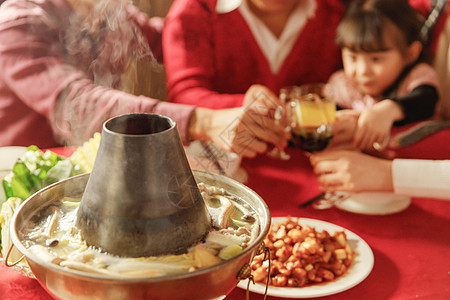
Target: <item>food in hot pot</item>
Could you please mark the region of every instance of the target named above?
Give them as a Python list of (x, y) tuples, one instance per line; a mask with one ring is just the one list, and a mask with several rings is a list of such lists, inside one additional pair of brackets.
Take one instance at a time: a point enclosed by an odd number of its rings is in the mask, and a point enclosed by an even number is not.
[(218, 264), (239, 254), (257, 238), (260, 229), (258, 217), (253, 208), (238, 197), (228, 193), (223, 189), (199, 183), (199, 187), (213, 221), (213, 230), (209, 232), (204, 241), (190, 248), (186, 254), (134, 258), (118, 257), (89, 246), (83, 241), (75, 222), (80, 199), (65, 197), (42, 209), (29, 220), (20, 233), (22, 243), (37, 257), (48, 262), (62, 267), (84, 272), (119, 278), (154, 277), (191, 272), (201, 268), (212, 266)]
[[(100, 133), (95, 133), (93, 137), (75, 150), (71, 157), (67, 158), (62, 157), (49, 150), (44, 151), (33, 145), (28, 147), (22, 157), (18, 158), (9, 174), (4, 178), (0, 179), (0, 246), (1, 254), (5, 256), (12, 243), (9, 237), (9, 223), (15, 211), (20, 205), (26, 199), (35, 192), (51, 184), (78, 174), (91, 172), (97, 153), (101, 137)], [(17, 260), (23, 255), (14, 248), (13, 248), (8, 259), (12, 262)]]
[(289, 217), (282, 223), (273, 224), (264, 242), (266, 246), (270, 251), (270, 275), (269, 272), (269, 263), (264, 254), (259, 255), (255, 257), (251, 264), (254, 281), (266, 284), (269, 277), (269, 285), (281, 287), (302, 287), (325, 282), (333, 280), (345, 274), (352, 263), (354, 258), (354, 252), (349, 246), (345, 232), (341, 231), (334, 232), (332, 235), (327, 231), (319, 231), (312, 227), (300, 225), (301, 221)]

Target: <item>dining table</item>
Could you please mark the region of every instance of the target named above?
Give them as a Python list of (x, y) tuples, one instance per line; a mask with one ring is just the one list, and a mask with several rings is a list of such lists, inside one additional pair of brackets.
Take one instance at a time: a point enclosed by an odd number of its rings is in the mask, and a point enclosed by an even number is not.
[[(263, 153), (254, 158), (243, 159), (241, 165), (246, 171), (248, 175), (245, 185), (256, 192), (266, 202), (272, 217), (282, 217), (307, 218), (331, 223), (351, 231), (367, 243), (373, 254), (373, 266), (368, 274), (357, 284), (345, 290), (327, 295), (320, 295), (320, 299), (346, 299), (450, 299), (450, 201), (428, 198), (411, 198), (411, 203), (400, 211), (387, 214), (369, 214), (352, 212), (335, 206), (328, 209), (317, 209), (310, 205), (302, 208), (300, 205), (320, 193), (319, 184), (306, 155), (303, 151), (290, 146), (286, 151), (290, 156), (289, 160), (272, 159)], [(37, 281), (1, 264), (0, 269), (0, 300), (47, 300), (52, 298), (40, 285)], [(409, 146), (395, 149), (397, 158), (441, 159), (450, 159), (450, 129), (444, 129)], [(224, 299), (247, 299), (247, 290), (241, 286), (233, 289)], [(72, 149), (55, 147), (54, 151), (65, 156), (70, 156)], [(265, 299), (262, 293), (249, 292), (248, 299)], [(268, 295), (266, 299), (284, 299), (285, 295), (275, 296)], [(285, 296), (291, 298), (302, 298), (301, 288), (297, 288), (300, 292), (296, 295)]]

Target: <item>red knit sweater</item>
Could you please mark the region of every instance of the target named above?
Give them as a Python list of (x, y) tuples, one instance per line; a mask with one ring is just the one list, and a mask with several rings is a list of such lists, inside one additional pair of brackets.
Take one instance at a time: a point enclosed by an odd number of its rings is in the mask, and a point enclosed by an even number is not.
[[(277, 74), (272, 74), (267, 60), (260, 49), (248, 26), (237, 9), (225, 14), (216, 13), (215, 8), (217, 0), (175, 0), (166, 19), (163, 37), (164, 62), (166, 66), (169, 101), (184, 103), (213, 108), (235, 107), (241, 105), (246, 91), (252, 84), (261, 84), (268, 87), (277, 95), (281, 87), (312, 82), (326, 82), (330, 75), (341, 66), (340, 49), (335, 45), (335, 30), (345, 11), (344, 1), (336, 0), (318, 0), (315, 17), (309, 20), (299, 35), (291, 51)], [(430, 7), (430, 0), (409, 0), (413, 7), (426, 16)], [(442, 29), (443, 19), (436, 26), (434, 36), (438, 35)], [(435, 47), (435, 37), (431, 45), (432, 51)]]
[(325, 0), (317, 1), (316, 15), (305, 25), (288, 56), (277, 74), (272, 74), (267, 60), (260, 49), (248, 26), (237, 9), (225, 14), (215, 13), (216, 0), (175, 0), (166, 19), (163, 35), (163, 51), (168, 83), (168, 100), (176, 102), (194, 104), (199, 106), (215, 108), (235, 107), (242, 104), (244, 93), (253, 84), (265, 85), (277, 94), (281, 87), (311, 82), (326, 82), (329, 76), (340, 67), (340, 50), (334, 43), (335, 29), (346, 9), (340, 0)]

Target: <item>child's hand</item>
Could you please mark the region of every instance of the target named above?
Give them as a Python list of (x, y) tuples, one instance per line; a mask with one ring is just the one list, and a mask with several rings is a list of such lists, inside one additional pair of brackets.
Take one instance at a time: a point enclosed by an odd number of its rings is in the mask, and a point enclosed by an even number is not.
[(336, 120), (332, 125), (333, 133), (333, 137), (328, 148), (339, 149), (346, 149), (350, 148), (354, 149), (354, 145), (352, 143), (356, 128), (360, 112), (354, 110), (348, 109), (343, 110), (338, 110), (336, 113)]
[(360, 116), (358, 120), (356, 130), (353, 141), (354, 145), (358, 148), (362, 150), (371, 150), (375, 142), (382, 145), (389, 136), (390, 130), (392, 126), (392, 121), (383, 117), (378, 111), (370, 108), (363, 111)]
[(356, 147), (364, 151), (373, 151), (374, 147), (374, 144), (378, 146), (376, 150), (382, 150), (383, 146), (386, 145), (389, 138), (391, 129), (394, 122), (403, 118), (403, 113), (398, 105), (393, 100), (384, 100), (361, 112), (358, 120), (353, 142)]

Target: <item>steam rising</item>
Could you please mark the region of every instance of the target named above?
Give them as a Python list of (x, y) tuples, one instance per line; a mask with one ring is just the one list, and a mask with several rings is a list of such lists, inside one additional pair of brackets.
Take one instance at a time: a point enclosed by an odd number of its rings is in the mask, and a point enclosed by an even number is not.
[[(125, 8), (129, 1), (121, 0), (99, 0), (94, 6), (87, 18), (83, 20), (78, 15), (71, 15), (69, 27), (64, 31), (64, 35), (61, 38), (67, 48), (68, 53), (73, 59), (78, 60), (82, 58), (89, 62), (89, 56), (93, 59), (92, 63), (89, 67), (89, 72), (93, 74), (95, 83), (109, 87), (120, 88), (120, 80), (129, 58), (133, 57), (141, 60), (146, 58), (151, 60), (153, 56), (148, 46), (147, 40), (143, 36), (139, 27), (133, 22), (129, 22), (129, 16)], [(86, 64), (81, 61), (79, 66)]]
[[(102, 123), (112, 115), (130, 112), (125, 101), (120, 101), (120, 94), (115, 93), (107, 102), (96, 101), (110, 89), (128, 90), (124, 82), (136, 82), (137, 78), (135, 60), (151, 61), (153, 66), (157, 65), (147, 41), (137, 24), (130, 21), (130, 16), (127, 11), (128, 0), (101, 0), (94, 3), (94, 7), (88, 11), (87, 16), (83, 18), (77, 14), (73, 14), (68, 21), (68, 26), (61, 31), (60, 41), (65, 48), (67, 62), (71, 65), (87, 74), (89, 81), (85, 78), (72, 83), (63, 92), (59, 97), (54, 118), (57, 138), (64, 144), (78, 145), (90, 138), (95, 131), (100, 131)], [(126, 70), (128, 77), (132, 71), (131, 79), (124, 80), (123, 76)], [(103, 115), (96, 118), (97, 114), (100, 109)], [(92, 82), (99, 86), (93, 88)], [(82, 11), (82, 7), (75, 10)], [(81, 2), (90, 2), (82, 0)]]

